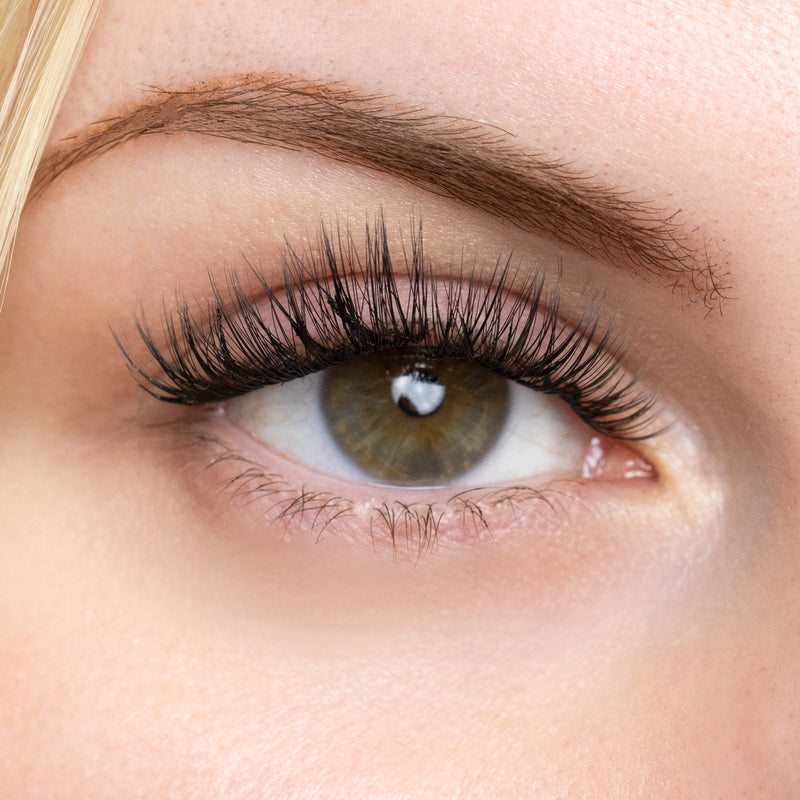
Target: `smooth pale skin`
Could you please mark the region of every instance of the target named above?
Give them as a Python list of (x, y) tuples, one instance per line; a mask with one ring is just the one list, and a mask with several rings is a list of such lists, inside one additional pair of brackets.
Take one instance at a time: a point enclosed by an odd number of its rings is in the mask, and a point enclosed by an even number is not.
[[(508, 248), (534, 259), (553, 244), (389, 178), (307, 156), (187, 136), (138, 141), (72, 171), (25, 210), (0, 330), (0, 787), (7, 798), (662, 798), (786, 798), (800, 796), (800, 536), (800, 417), (797, 412), (800, 251), (800, 18), (790, 3), (632, 2), (415, 3), (107, 0), (50, 142), (139, 103), (143, 86), (182, 87), (234, 73), (274, 72), (348, 84), (440, 113), (485, 121), (514, 134), (519, 145), (569, 160), (598, 179), (673, 210), (724, 255), (732, 286), (721, 313), (595, 259), (563, 254), (566, 291), (578, 293), (587, 280), (607, 289), (611, 309), (637, 338), (629, 353), (677, 422), (670, 439), (648, 451), (661, 467), (658, 485), (592, 484), (582, 510), (556, 527), (526, 511), (492, 540), (438, 548), (420, 561), (388, 558), (361, 540), (310, 544), (224, 495), (205, 475), (203, 455), (179, 445), (181, 424), (156, 428), (164, 409), (137, 393), (108, 329), (130, 331), (137, 300), (153, 310), (180, 285), (203, 297), (209, 272), (241, 262), (241, 252), (270, 264), (285, 236), (296, 241), (332, 214), (361, 221), (381, 207), (396, 226), (417, 212), (436, 246), (491, 255)], [(686, 456), (658, 460), (671, 441)]]

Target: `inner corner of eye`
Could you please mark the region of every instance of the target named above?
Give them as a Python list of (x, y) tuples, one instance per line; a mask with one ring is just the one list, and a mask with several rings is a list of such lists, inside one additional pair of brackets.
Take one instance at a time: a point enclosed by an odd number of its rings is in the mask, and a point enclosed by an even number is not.
[(606, 481), (655, 478), (655, 468), (632, 444), (595, 434), (571, 413), (561, 400), (512, 382), (483, 367), (458, 359), (428, 358), (408, 349), (359, 356), (307, 377), (265, 387), (229, 403), (226, 417), (272, 451), (299, 465), (350, 483), (417, 487), (494, 485), (520, 480), (535, 484), (559, 477)]

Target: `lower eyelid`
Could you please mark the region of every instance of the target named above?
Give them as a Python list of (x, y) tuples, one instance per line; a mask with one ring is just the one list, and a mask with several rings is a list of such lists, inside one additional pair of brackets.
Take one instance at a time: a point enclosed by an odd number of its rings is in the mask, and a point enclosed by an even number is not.
[(192, 423), (191, 441), (200, 454), (199, 492), (218, 501), (223, 514), (243, 515), (255, 529), (287, 541), (306, 541), (318, 544), (333, 540), (363, 545), (386, 557), (418, 559), (432, 548), (450, 549), (503, 540), (515, 534), (543, 536), (572, 531), (578, 516), (597, 514), (603, 503), (622, 490), (630, 501), (633, 493), (647, 505), (657, 498), (659, 476), (646, 471), (623, 481), (586, 480), (579, 476), (551, 476), (537, 483), (489, 484), (470, 487), (415, 489), (357, 484), (322, 475), (296, 465), (260, 446), (218, 411)]

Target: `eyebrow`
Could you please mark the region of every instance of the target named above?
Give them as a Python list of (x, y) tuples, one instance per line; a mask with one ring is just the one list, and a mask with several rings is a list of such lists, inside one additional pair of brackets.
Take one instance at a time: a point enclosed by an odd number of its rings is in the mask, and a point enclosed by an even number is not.
[(298, 151), (310, 151), (347, 164), (370, 168), (481, 210), (531, 233), (542, 234), (592, 257), (600, 256), (638, 275), (655, 276), (676, 289), (686, 289), (693, 299), (701, 298), (707, 308), (719, 307), (728, 288), (726, 271), (709, 255), (713, 248), (693, 229), (680, 222), (680, 211), (669, 211), (636, 199), (631, 192), (605, 184), (559, 160), (519, 147), (510, 133), (466, 118), (428, 114), (418, 106), (405, 105), (383, 96), (363, 94), (341, 85), (276, 76), (253, 76), (181, 90), (148, 88), (149, 97), (128, 113), (101, 121), (66, 139), (40, 163), (30, 195), (35, 197), (68, 169), (142, 136), (192, 133)]

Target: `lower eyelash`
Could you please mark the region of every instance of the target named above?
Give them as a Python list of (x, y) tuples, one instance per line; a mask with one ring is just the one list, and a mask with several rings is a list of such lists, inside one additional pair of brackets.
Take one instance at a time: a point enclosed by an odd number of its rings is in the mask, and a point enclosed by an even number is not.
[(366, 520), (373, 548), (390, 550), (393, 556), (421, 558), (432, 548), (472, 540), (476, 543), (486, 537), (493, 538), (492, 515), (504, 511), (515, 515), (519, 509), (529, 516), (532, 502), (554, 514), (566, 517), (565, 502), (574, 498), (557, 487), (576, 481), (564, 479), (552, 482), (550, 486), (535, 488), (521, 485), (476, 487), (455, 492), (435, 502), (394, 500), (360, 502), (326, 491), (309, 490), (304, 486), (294, 486), (282, 475), (271, 472), (232, 449), (220, 439), (196, 432), (192, 437), (193, 443), (216, 453), (204, 468), (207, 474), (230, 464), (232, 474), (214, 481), (215, 489), (228, 492), (240, 501), (258, 508), (259, 516), (282, 525), (285, 538), (290, 539), (294, 531), (301, 531), (319, 543), (329, 536), (346, 541), (355, 520)]
[[(212, 283), (213, 299), (201, 315), (194, 314), (185, 298), (180, 299), (174, 312), (163, 312), (162, 335), (166, 343), (162, 348), (142, 315), (136, 326), (156, 366), (148, 369), (136, 363), (120, 342), (137, 382), (150, 394), (163, 401), (185, 405), (200, 405), (224, 401), (267, 386), (305, 376), (366, 353), (412, 347), (427, 359), (452, 358), (473, 361), (531, 389), (558, 396), (595, 431), (618, 439), (635, 440), (653, 436), (654, 403), (620, 367), (622, 348), (610, 328), (600, 331), (602, 304), (593, 299), (572, 327), (559, 318), (559, 284), (545, 296), (545, 271), (536, 268), (527, 278), (509, 258), (499, 259), (488, 281), (472, 283), (463, 265), (442, 276), (423, 252), (421, 228), (411, 234), (411, 251), (398, 273), (390, 255), (385, 224), (381, 217), (367, 233), (367, 243), (362, 258), (347, 230), (332, 238), (323, 225), (318, 254), (298, 255), (288, 246), (283, 256), (283, 289), (275, 290), (257, 269), (252, 268), (265, 299), (257, 304), (232, 274), (225, 293)], [(398, 274), (407, 281), (407, 296), (400, 286)]]

